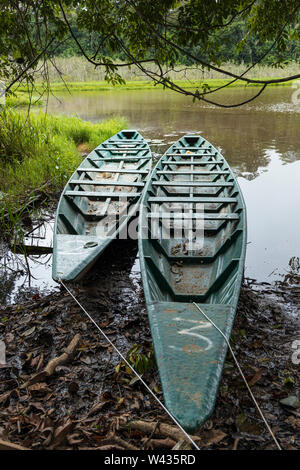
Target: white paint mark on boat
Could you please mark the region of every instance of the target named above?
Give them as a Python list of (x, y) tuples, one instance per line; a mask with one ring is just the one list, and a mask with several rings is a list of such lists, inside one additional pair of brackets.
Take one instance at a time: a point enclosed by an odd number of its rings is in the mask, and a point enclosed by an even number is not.
[[(196, 332), (197, 330), (210, 328), (213, 326), (208, 322), (200, 320), (192, 320), (186, 319), (179, 317), (174, 318), (175, 321), (183, 322), (195, 324), (196, 325), (189, 328), (185, 328), (179, 331), (178, 330), (178, 334), (183, 335), (187, 335), (194, 336), (203, 341), (207, 343), (207, 345), (205, 349), (206, 351), (210, 349), (213, 345), (212, 341), (210, 339), (203, 335)], [(173, 349), (177, 349), (181, 351), (182, 349), (175, 346), (168, 346)]]

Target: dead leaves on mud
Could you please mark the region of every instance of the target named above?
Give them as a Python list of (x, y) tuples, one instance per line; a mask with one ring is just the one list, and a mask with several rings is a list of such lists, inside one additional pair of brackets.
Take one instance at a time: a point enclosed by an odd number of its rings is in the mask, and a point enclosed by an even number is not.
[[(5, 345), (5, 367), (0, 368), (0, 438), (33, 449), (184, 449), (190, 448), (180, 431), (124, 365), (110, 345), (83, 316), (79, 308), (69, 296), (62, 292), (43, 297), (36, 295), (29, 301), (0, 309), (0, 339)], [(280, 402), (286, 398), (297, 395), (299, 388), (299, 368), (291, 363), (290, 341), (296, 331), (293, 321), (284, 314), (277, 300), (270, 294), (254, 291), (247, 286), (242, 289), (239, 307), (231, 342), (243, 370), (264, 413), (284, 449), (300, 449), (300, 409)], [(124, 355), (130, 352), (133, 365), (139, 363), (145, 380), (156, 394), (162, 399), (160, 382), (155, 367), (149, 372), (141, 356), (153, 360), (152, 343), (140, 283), (130, 275), (133, 262), (110, 251), (106, 264), (103, 260), (100, 268), (87, 282), (76, 287), (74, 293)], [(193, 437), (201, 449), (275, 449), (274, 445), (259, 417), (229, 354), (225, 364), (214, 413)], [(72, 354), (65, 356), (69, 344), (76, 335), (81, 335)], [(45, 372), (51, 361), (55, 366), (50, 374)], [(128, 251), (127, 258), (136, 254)], [(53, 362), (63, 356), (65, 360)]]

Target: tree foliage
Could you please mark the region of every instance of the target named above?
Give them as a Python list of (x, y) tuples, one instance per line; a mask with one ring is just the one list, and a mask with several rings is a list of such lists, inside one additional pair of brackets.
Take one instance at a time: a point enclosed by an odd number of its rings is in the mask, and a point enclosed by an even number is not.
[[(256, 83), (262, 87), (259, 93), (271, 82), (280, 82), (299, 78), (300, 74), (280, 79), (258, 80), (247, 78), (247, 72), (262, 60), (273, 65), (283, 65), (290, 57), (299, 58), (300, 21), (300, 0), (150, 0), (20, 0), (0, 0), (0, 78), (5, 79), (7, 92), (17, 81), (25, 80), (29, 83), (34, 83), (34, 73), (40, 65), (47, 79), (47, 60), (53, 61), (56, 54), (64, 52), (64, 47), (76, 50), (96, 67), (105, 66), (107, 81), (122, 82), (122, 66), (133, 64), (154, 81), (181, 93), (214, 103), (210, 96), (214, 92), (205, 85), (193, 91), (181, 88), (168, 77), (168, 70), (175, 70), (179, 63), (194, 64), (226, 75), (234, 80)], [(239, 77), (220, 65), (230, 58), (250, 64)]]

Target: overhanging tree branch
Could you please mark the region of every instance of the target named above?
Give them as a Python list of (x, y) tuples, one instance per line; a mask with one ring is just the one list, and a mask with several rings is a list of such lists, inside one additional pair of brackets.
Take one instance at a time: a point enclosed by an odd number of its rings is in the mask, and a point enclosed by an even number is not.
[[(154, 35), (169, 45), (192, 59), (196, 62), (209, 69), (211, 69), (219, 73), (224, 74), (233, 78), (237, 80), (241, 80), (250, 83), (257, 84), (266, 85), (270, 84), (283, 83), (294, 80), (300, 78), (300, 73), (295, 75), (278, 79), (263, 80), (259, 79), (252, 79), (239, 75), (233, 73), (209, 63), (195, 56), (186, 50), (169, 39), (165, 37), (158, 31), (153, 28), (147, 19), (133, 1), (129, 0), (124, 0), (134, 8), (136, 12), (142, 20), (147, 25)], [(295, 14), (300, 8), (300, 2), (292, 13)]]
[[(275, 48), (280, 51), (286, 40), (286, 28), (294, 24), (294, 16), (300, 9), (300, 0), (291, 0), (284, 11), (282, 4), (272, 0), (260, 2), (256, 0), (229, 0), (222, 2), (205, 3), (205, 0), (179, 2), (172, 11), (173, 1), (154, 0), (153, 3), (142, 0), (121, 0), (117, 2), (109, 0), (89, 0), (81, 2), (80, 0), (52, 0), (46, 7), (30, 0), (13, 1), (12, 6), (6, 7), (9, 14), (8, 31), (13, 32), (14, 20), (16, 24), (16, 34), (12, 36), (20, 42), (20, 47), (10, 56), (12, 48), (7, 47), (2, 77), (17, 76), (5, 90), (9, 91), (16, 82), (23, 82), (24, 77), (32, 83), (34, 75), (28, 71), (33, 68), (36, 74), (36, 62), (43, 58), (43, 74), (49, 79), (47, 72), (47, 60), (53, 56), (54, 50), (51, 46), (55, 37), (72, 42), (86, 60), (96, 67), (103, 66), (112, 82), (124, 82), (117, 69), (135, 65), (138, 70), (153, 81), (177, 92), (214, 105), (224, 107), (235, 107), (248, 103), (260, 95), (267, 85), (283, 83), (300, 78), (300, 73), (281, 78), (260, 79), (248, 78), (247, 74)], [(205, 34), (220, 28), (226, 29), (240, 14), (247, 20), (250, 16), (254, 18), (253, 27), (245, 41), (249, 45), (262, 23), (263, 34), (274, 40), (270, 47), (241, 74), (233, 73), (224, 66), (214, 65), (216, 55), (212, 49), (208, 49), (208, 59), (199, 58), (197, 53), (192, 52), (193, 46), (199, 46), (202, 52), (206, 44), (212, 48), (216, 40), (220, 42), (219, 34), (206, 40)], [(212, 89), (202, 81), (198, 89), (190, 90), (176, 83), (168, 76), (171, 70), (178, 73), (178, 67), (172, 66), (182, 54), (193, 61), (196, 67), (211, 70), (230, 78), (224, 85)], [(219, 103), (209, 97), (214, 93), (238, 81), (248, 84), (261, 86), (260, 91), (255, 90), (255, 96), (236, 104), (230, 105)], [(89, 47), (73, 27), (69, 20), (68, 13), (79, 10), (79, 29), (84, 30), (84, 24), (91, 21), (89, 31), (99, 33), (100, 40), (91, 52)], [(102, 53), (107, 43), (109, 37), (109, 50), (125, 55), (127, 62), (119, 63)], [(266, 3), (270, 6), (270, 20), (258, 15), (267, 10)], [(21, 62), (13, 57), (20, 57), (26, 65), (20, 73)], [(192, 7), (199, 4), (199, 11), (195, 13)], [(280, 24), (280, 13), (285, 21), (285, 25)], [(152, 49), (154, 58), (147, 58)], [(180, 14), (188, 16), (180, 21)], [(276, 17), (277, 4), (280, 11)], [(203, 16), (203, 23), (198, 21)], [(296, 29), (293, 34), (297, 37)], [(47, 38), (54, 36), (51, 41)], [(145, 65), (152, 63), (156, 66)], [(5, 21), (6, 11), (3, 17)]]
[[(131, 61), (133, 62), (125, 63), (117, 63), (97, 62), (93, 59), (89, 57), (88, 56), (74, 33), (70, 24), (68, 20), (65, 12), (60, 0), (58, 0), (58, 3), (60, 7), (64, 20), (68, 28), (71, 35), (78, 47), (81, 52), (88, 62), (89, 62), (97, 67), (100, 66), (105, 66), (122, 67), (134, 65), (136, 64), (136, 60)], [(153, 62), (153, 59), (145, 59), (145, 60), (138, 61), (142, 63), (149, 62)]]
[[(243, 72), (239, 77), (243, 77), (245, 75), (252, 69), (262, 61), (274, 48), (288, 24), (288, 20), (281, 29), (279, 33), (274, 41), (264, 54), (256, 61)], [(209, 91), (202, 93), (202, 95), (205, 95), (213, 93), (229, 86), (239, 80), (240, 79), (234, 79), (226, 84)]]
[[(143, 73), (153, 80), (158, 84), (162, 84), (167, 88), (174, 90), (182, 94), (190, 96), (196, 98), (205, 102), (222, 108), (226, 108), (237, 107), (247, 104), (255, 99), (264, 91), (268, 84), (264, 84), (259, 91), (252, 97), (242, 102), (231, 105), (226, 105), (219, 103), (213, 101), (205, 98), (199, 94), (189, 92), (167, 79), (162, 77), (163, 71), (159, 63), (157, 64), (160, 70), (160, 74), (148, 70), (139, 63), (136, 64)], [(119, 38), (113, 33), (112, 33), (116, 40), (127, 56), (133, 59), (133, 57), (129, 50)]]
[(5, 88), (5, 93), (7, 93), (12, 87), (12, 86), (20, 80), (28, 70), (30, 70), (39, 59), (44, 56), (47, 51), (53, 42), (54, 42), (55, 38), (52, 38), (39, 54), (34, 58), (18, 76)]

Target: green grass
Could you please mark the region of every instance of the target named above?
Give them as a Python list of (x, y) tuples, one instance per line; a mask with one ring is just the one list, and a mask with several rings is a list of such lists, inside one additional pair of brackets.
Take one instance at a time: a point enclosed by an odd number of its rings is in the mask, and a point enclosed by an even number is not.
[[(149, 81), (139, 81), (129, 81), (122, 85), (116, 85), (114, 86), (104, 81), (74, 82), (68, 82), (67, 85), (68, 89), (63, 82), (55, 82), (51, 83), (51, 90), (54, 92), (68, 92), (68, 90), (72, 92), (101, 91), (136, 90), (148, 90), (163, 89), (162, 85), (155, 85)], [(191, 89), (199, 88), (200, 92), (202, 84), (208, 84), (213, 89), (227, 84), (232, 80), (226, 79), (206, 79), (201, 81), (199, 80), (195, 81), (179, 80), (175, 81), (176, 84), (184, 88)], [(257, 86), (257, 84), (245, 84), (245, 82), (237, 81), (228, 86), (233, 87)], [(281, 84), (272, 84), (268, 86), (291, 86), (292, 82), (286, 82)], [(43, 84), (36, 84), (37, 89), (43, 89)], [(20, 86), (18, 90), (26, 92)], [(268, 80), (268, 77), (264, 78)]]
[(22, 89), (22, 91), (20, 92), (14, 92), (14, 93), (7, 96), (6, 95), (5, 101), (5, 105), (9, 107), (27, 106), (29, 105), (40, 106), (44, 103), (43, 99), (39, 98), (40, 97), (33, 95), (30, 100), (30, 98), (27, 90)]
[(78, 146), (83, 145), (86, 150), (92, 149), (108, 138), (127, 126), (125, 119), (117, 117), (106, 121), (94, 124), (75, 117), (70, 117), (51, 115), (46, 115), (42, 112), (27, 112), (4, 107), (0, 113), (0, 223), (9, 220), (16, 226), (17, 222), (14, 218), (16, 213), (20, 213), (29, 201), (35, 199), (35, 195), (42, 191), (50, 196), (61, 191), (70, 176), (82, 159), (78, 150)]
[[(58, 57), (55, 60), (56, 68), (52, 63), (48, 65), (49, 80), (51, 84), (51, 91), (62, 93), (67, 92), (64, 80), (71, 92), (99, 91), (138, 90), (148, 90), (161, 89), (162, 85), (154, 86), (153, 82), (142, 74), (136, 66), (119, 68), (122, 77), (126, 80), (126, 84), (113, 86), (105, 81), (105, 71), (103, 67), (96, 68), (82, 57), (72, 57), (68, 58)], [(180, 71), (169, 70), (167, 74), (170, 79), (184, 88), (193, 89), (199, 88), (201, 91), (201, 85), (207, 84), (212, 88), (216, 88), (227, 84), (231, 80), (228, 76), (218, 73), (213, 70), (202, 70), (200, 67), (179, 65), (175, 67)], [(299, 64), (295, 62), (291, 62), (282, 69), (264, 65), (257, 65), (247, 73), (247, 78), (265, 79), (278, 78), (286, 76), (292, 76), (298, 73), (299, 68)], [(28, 90), (27, 85), (15, 85), (16, 97), (7, 98), (8, 105), (17, 104), (28, 104)], [(241, 64), (225, 63), (220, 67), (237, 75), (241, 74), (249, 67), (245, 64)], [(36, 75), (35, 88), (35, 94), (44, 92), (46, 85), (43, 81), (42, 75)], [(251, 84), (247, 85), (242, 81), (237, 81), (230, 87), (258, 86), (255, 84)], [(286, 82), (277, 86), (291, 86), (293, 82)], [(155, 65), (149, 64), (150, 69), (156, 70)]]

